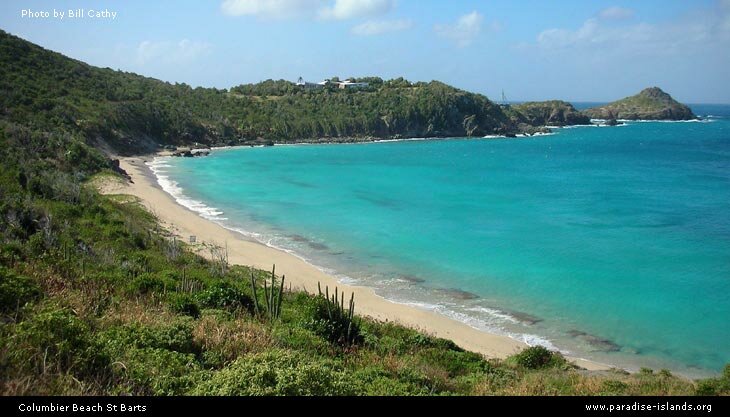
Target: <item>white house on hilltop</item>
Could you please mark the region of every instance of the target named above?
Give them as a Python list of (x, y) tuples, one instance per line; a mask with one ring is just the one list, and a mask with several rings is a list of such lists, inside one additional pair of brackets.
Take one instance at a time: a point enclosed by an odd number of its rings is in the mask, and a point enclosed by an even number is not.
[(324, 80), (318, 83), (314, 83), (305, 81), (301, 76), (297, 81), (296, 85), (301, 87), (306, 90), (310, 90), (323, 88), (327, 85), (332, 84), (336, 85), (339, 89), (358, 88), (364, 88), (369, 86), (369, 83), (365, 82), (355, 82), (351, 80), (339, 81)]
[(346, 80), (337, 84), (340, 89), (355, 88), (363, 88), (368, 87), (369, 83), (365, 82), (354, 82), (350, 80)]
[(318, 89), (322, 88), (326, 85), (326, 81), (318, 83), (307, 82), (301, 77), (300, 76), (296, 84), (296, 85), (302, 87), (306, 90)]

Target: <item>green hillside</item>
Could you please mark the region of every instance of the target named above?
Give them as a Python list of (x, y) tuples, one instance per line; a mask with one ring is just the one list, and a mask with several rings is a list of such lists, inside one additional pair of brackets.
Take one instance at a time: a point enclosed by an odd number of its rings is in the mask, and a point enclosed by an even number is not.
[(152, 150), (159, 144), (186, 144), (196, 142), (209, 145), (222, 145), (313, 140), (360, 140), (370, 138), (469, 136), (514, 132), (518, 129), (500, 108), (483, 96), (459, 90), (439, 82), (413, 83), (400, 79), (385, 81), (371, 77), (371, 88), (356, 91), (331, 88), (306, 92), (287, 81), (267, 81), (259, 84), (234, 87), (230, 91), (210, 88), (193, 88), (184, 84), (172, 84), (134, 74), (94, 67), (40, 47), (0, 31), (0, 87), (5, 93), (0, 98), (0, 117), (15, 122), (79, 133), (91, 141), (103, 141), (122, 154)]

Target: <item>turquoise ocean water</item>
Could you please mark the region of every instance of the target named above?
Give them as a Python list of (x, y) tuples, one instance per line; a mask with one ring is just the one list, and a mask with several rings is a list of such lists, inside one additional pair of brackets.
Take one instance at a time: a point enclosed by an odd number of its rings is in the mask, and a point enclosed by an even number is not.
[(633, 369), (643, 366), (670, 369), (694, 376), (717, 373), (730, 357), (730, 106), (696, 105), (692, 110), (708, 117), (695, 122), (635, 122), (617, 127), (581, 127), (557, 129), (553, 135), (520, 139), (462, 139), (405, 141), (350, 145), (300, 145), (216, 150), (207, 158), (158, 158), (151, 164), (162, 187), (188, 207), (213, 220), (270, 245), (290, 251), (348, 282), (372, 287), (386, 298), (439, 312), (479, 328), (559, 349), (570, 354)]

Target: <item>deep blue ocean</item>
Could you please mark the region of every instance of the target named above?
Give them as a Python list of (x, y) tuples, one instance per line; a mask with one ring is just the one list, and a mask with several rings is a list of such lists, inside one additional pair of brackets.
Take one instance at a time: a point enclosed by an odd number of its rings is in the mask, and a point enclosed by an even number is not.
[(472, 139), (422, 140), (345, 145), (300, 145), (216, 150), (208, 158), (159, 158), (151, 165), (163, 187), (185, 205), (206, 217), (266, 243), (295, 253), (349, 283), (370, 286), (386, 298), (440, 312), (481, 329), (502, 333), (532, 344), (540, 343), (574, 355), (633, 369), (643, 366), (672, 369), (691, 376), (718, 373), (730, 356), (730, 105), (691, 105), (702, 120), (686, 122), (631, 122), (619, 127), (579, 127), (556, 129), (552, 135), (513, 139)]

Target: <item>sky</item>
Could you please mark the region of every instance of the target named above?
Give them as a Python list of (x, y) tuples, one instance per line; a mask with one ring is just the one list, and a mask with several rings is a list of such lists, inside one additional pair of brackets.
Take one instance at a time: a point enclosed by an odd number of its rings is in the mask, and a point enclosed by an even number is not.
[[(345, 77), (378, 76), (387, 79), (401, 76), (414, 81), (437, 80), (499, 100), (503, 91), (513, 101), (556, 99), (575, 101), (610, 101), (633, 94), (648, 86), (659, 86), (680, 101), (691, 103), (730, 103), (730, 0), (397, 0), (156, 0), (5, 0), (0, 3), (0, 28), (44, 47), (97, 66), (130, 71), (168, 81), (198, 86), (225, 88), (268, 79), (319, 81), (334, 76)], [(89, 10), (116, 12), (115, 17), (88, 17)], [(69, 17), (69, 10), (84, 9), (83, 18)], [(54, 17), (53, 10), (64, 13), (64, 18)], [(46, 18), (36, 12), (49, 12)]]

